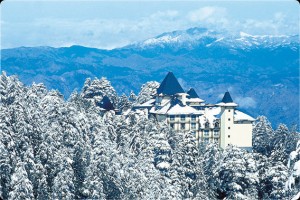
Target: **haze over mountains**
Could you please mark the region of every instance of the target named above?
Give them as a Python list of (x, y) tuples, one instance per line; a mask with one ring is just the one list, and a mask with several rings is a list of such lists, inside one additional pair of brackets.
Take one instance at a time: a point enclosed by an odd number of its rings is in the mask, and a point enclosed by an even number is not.
[(212, 31), (202, 28), (192, 28), (187, 30), (164, 33), (156, 37), (120, 48), (111, 50), (103, 50), (79, 46), (57, 48), (47, 47), (24, 47), (2, 50), (1, 66), (9, 75), (14, 74), (18, 75), (22, 82), (30, 85), (33, 81), (42, 82), (49, 88), (59, 89), (67, 98), (74, 89), (81, 89), (85, 79), (89, 77), (107, 77), (120, 95), (124, 93), (128, 95), (131, 90), (138, 92), (142, 84), (149, 80), (161, 81), (168, 71), (172, 71), (186, 90), (193, 86), (200, 97), (210, 103), (215, 103), (220, 100), (226, 90), (230, 90), (233, 100), (240, 104), (240, 108), (255, 117), (259, 115), (266, 115), (275, 126), (281, 122), (290, 125), (299, 123), (299, 44), (298, 35), (290, 36), (253, 36), (242, 32), (238, 35), (231, 35), (225, 32)]

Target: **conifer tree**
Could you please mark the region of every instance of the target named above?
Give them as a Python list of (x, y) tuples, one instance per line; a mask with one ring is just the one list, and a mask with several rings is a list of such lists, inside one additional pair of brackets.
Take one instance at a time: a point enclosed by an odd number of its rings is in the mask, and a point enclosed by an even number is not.
[(33, 187), (31, 182), (28, 178), (27, 171), (26, 173), (25, 167), (25, 163), (21, 161), (17, 161), (19, 162), (17, 163), (11, 178), (11, 190), (9, 193), (9, 199), (24, 199), (29, 200), (34, 198), (33, 191)]
[(148, 82), (142, 85), (141, 90), (137, 97), (136, 102), (137, 104), (141, 104), (144, 103), (155, 96), (157, 92), (157, 88), (158, 88), (160, 84), (159, 83), (154, 81), (149, 81), (151, 82)]

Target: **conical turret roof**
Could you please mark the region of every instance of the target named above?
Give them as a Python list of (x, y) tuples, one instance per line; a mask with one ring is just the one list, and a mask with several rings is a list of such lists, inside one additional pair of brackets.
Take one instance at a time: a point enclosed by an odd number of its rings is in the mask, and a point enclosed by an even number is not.
[(114, 107), (110, 100), (107, 96), (104, 96), (100, 103), (99, 104), (100, 107), (108, 111), (110, 110), (114, 110)]
[(193, 88), (189, 88), (191, 89), (186, 93), (189, 95), (188, 98), (199, 98), (198, 94), (196, 92)]
[(169, 72), (165, 78), (160, 85), (160, 86), (157, 90), (157, 94), (173, 95), (177, 93), (184, 93), (184, 91), (176, 78), (172, 72)]
[(226, 103), (233, 103), (233, 101), (229, 92), (227, 92), (229, 91), (225, 92), (224, 96), (221, 102)]

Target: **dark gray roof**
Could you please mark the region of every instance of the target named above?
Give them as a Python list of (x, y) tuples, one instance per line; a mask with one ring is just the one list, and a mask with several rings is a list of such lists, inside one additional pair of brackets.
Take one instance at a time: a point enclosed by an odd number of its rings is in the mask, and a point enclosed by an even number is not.
[(104, 109), (108, 111), (110, 110), (114, 110), (114, 107), (110, 100), (107, 96), (104, 96), (102, 100), (101, 101), (100, 103), (99, 101), (99, 106)]
[(157, 90), (157, 94), (173, 95), (177, 93), (184, 93), (184, 91), (176, 78), (172, 72), (169, 72), (165, 78), (160, 85), (160, 86)]
[(198, 94), (196, 92), (193, 88), (189, 88), (191, 89), (186, 93), (189, 94), (188, 98), (199, 98)]
[(229, 92), (227, 91), (224, 95), (224, 96), (221, 102), (226, 103), (233, 103), (233, 101)]

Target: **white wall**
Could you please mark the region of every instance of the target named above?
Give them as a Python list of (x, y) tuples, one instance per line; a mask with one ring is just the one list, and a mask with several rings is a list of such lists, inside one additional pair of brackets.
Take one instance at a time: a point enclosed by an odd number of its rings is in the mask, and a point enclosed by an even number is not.
[[(221, 136), (220, 147), (223, 148), (230, 144), (234, 145), (238, 147), (252, 147), (252, 122), (248, 121), (246, 121), (238, 123), (234, 122), (233, 113), (234, 115), (234, 108), (232, 107), (222, 107), (221, 112)], [(230, 127), (230, 129), (227, 128)]]

